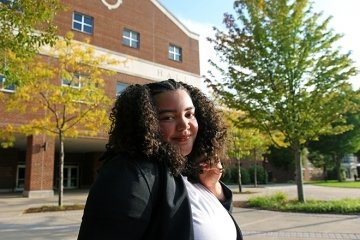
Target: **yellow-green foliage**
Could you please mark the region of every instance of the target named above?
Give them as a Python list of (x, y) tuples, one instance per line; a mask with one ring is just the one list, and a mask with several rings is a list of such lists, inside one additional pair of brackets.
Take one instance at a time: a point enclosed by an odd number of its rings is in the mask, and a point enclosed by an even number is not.
[(238, 111), (232, 110), (226, 110), (224, 115), (228, 126), (229, 137), (230, 141), (229, 152), (229, 156), (239, 158), (249, 156), (253, 150), (256, 150), (258, 155), (266, 152), (268, 148), (272, 143), (269, 136), (263, 132), (256, 128), (252, 127), (246, 127), (242, 126), (241, 121), (252, 121), (243, 113)]
[[(58, 135), (61, 133), (63, 137), (75, 137), (79, 135), (95, 135), (101, 131), (106, 132), (109, 126), (108, 117), (108, 112), (112, 104), (113, 100), (106, 95), (104, 87), (105, 81), (105, 77), (115, 73), (102, 67), (121, 64), (107, 55), (101, 55), (95, 52), (95, 49), (89, 45), (74, 41), (72, 34), (67, 34), (65, 38), (57, 41), (53, 48), (48, 50), (48, 54), (54, 57), (46, 57), (39, 55), (35, 60), (23, 59), (17, 58), (15, 54), (9, 56), (14, 64), (11, 66), (21, 78), (21, 82), (18, 83), (15, 93), (1, 98), (1, 100), (7, 111), (19, 114), (26, 114), (28, 121), (20, 126), (12, 126), (13, 132), (19, 132), (28, 135), (33, 134), (44, 133), (48, 135)], [(70, 86), (62, 86), (62, 79), (66, 79)]]

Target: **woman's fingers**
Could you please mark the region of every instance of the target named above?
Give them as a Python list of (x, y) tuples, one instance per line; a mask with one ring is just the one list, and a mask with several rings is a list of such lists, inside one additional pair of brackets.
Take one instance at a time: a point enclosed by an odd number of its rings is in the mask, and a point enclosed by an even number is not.
[(221, 162), (219, 162), (215, 165), (210, 166), (210, 164), (202, 162), (201, 164), (200, 162), (200, 165), (203, 171), (205, 172), (212, 171), (217, 174), (222, 174), (223, 172), (223, 168)]

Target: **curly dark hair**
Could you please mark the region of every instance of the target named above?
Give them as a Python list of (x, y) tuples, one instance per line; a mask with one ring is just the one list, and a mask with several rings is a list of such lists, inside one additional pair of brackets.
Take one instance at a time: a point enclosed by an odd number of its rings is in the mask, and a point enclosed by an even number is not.
[[(211, 101), (197, 88), (182, 82), (178, 82), (172, 79), (169, 79), (164, 81), (151, 83), (143, 85), (131, 85), (124, 90), (118, 97), (110, 115), (111, 125), (109, 140), (106, 146), (107, 153), (111, 153), (126, 152), (132, 156), (139, 156), (139, 154), (149, 159), (166, 162), (171, 171), (175, 175), (183, 174), (196, 178), (200, 171), (198, 161), (205, 161), (212, 165), (223, 157), (226, 138), (226, 129), (219, 112)], [(167, 91), (172, 91), (182, 89), (188, 92), (191, 98), (195, 108), (195, 115), (199, 127), (196, 139), (191, 153), (187, 156), (182, 156), (179, 151), (163, 140), (160, 131), (158, 116), (156, 106), (154, 103), (154, 96)]]

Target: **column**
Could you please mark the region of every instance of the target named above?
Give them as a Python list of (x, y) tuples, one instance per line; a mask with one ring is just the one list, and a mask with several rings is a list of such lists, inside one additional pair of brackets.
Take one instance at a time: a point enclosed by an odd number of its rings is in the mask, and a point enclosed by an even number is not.
[(50, 197), (54, 195), (53, 187), (54, 185), (54, 169), (55, 141), (53, 137), (48, 137), (44, 135), (28, 136), (27, 139), (26, 161), (25, 172), (25, 185), (23, 193), (23, 196), (31, 198), (37, 198)]

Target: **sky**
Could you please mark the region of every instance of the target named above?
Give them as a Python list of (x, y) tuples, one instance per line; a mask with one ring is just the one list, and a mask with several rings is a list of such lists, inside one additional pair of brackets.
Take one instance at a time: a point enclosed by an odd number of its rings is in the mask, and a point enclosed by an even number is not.
[[(215, 59), (216, 55), (211, 45), (206, 39), (208, 37), (214, 37), (213, 25), (219, 28), (224, 28), (222, 21), (224, 12), (233, 13), (233, 0), (157, 0), (164, 6), (190, 30), (200, 35), (199, 39), (200, 51), (200, 69), (201, 75), (206, 75), (210, 67), (207, 62), (208, 59)], [(358, 23), (360, 23), (360, 0), (313, 0), (314, 12), (323, 12), (323, 17), (333, 16), (329, 27), (333, 29), (335, 33), (339, 33), (345, 35), (338, 43), (344, 53), (351, 50), (351, 57), (355, 62), (354, 66), (360, 71), (360, 31)], [(352, 78), (351, 81), (355, 89), (360, 88), (360, 75)]]

